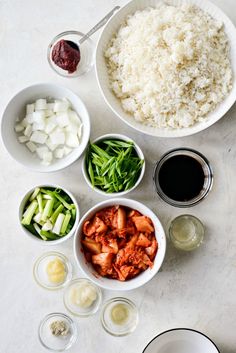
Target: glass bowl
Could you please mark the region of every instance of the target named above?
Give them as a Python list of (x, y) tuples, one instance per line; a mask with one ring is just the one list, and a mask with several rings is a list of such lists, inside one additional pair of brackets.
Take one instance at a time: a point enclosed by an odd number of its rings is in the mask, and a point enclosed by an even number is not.
[[(94, 63), (94, 55), (95, 51), (94, 49), (94, 45), (91, 39), (87, 38), (80, 46), (78, 41), (85, 35), (81, 32), (77, 31), (66, 31), (57, 35), (51, 42), (48, 47), (47, 53), (47, 57), (50, 67), (59, 75), (65, 77), (72, 78), (80, 76), (89, 71), (92, 67)], [(71, 73), (61, 68), (54, 63), (52, 59), (52, 51), (55, 44), (61, 40), (71, 41), (76, 44), (79, 48), (81, 57), (75, 72)]]
[[(153, 178), (154, 183), (157, 194), (167, 203), (173, 206), (181, 208), (189, 207), (193, 206), (197, 204), (205, 198), (209, 193), (212, 187), (213, 183), (213, 171), (211, 166), (209, 162), (206, 157), (199, 152), (190, 148), (177, 148), (170, 151), (163, 155), (159, 161), (156, 164), (154, 169)], [(165, 162), (171, 158), (175, 156), (180, 156), (178, 155), (191, 157), (197, 161), (201, 166), (204, 173), (204, 183), (202, 189), (199, 194), (195, 197), (189, 200), (185, 201), (178, 201), (171, 198), (166, 195), (163, 191), (160, 185), (159, 180), (159, 174), (160, 170)]]
[(204, 237), (205, 230), (203, 225), (201, 221), (196, 217), (188, 214), (184, 214), (177, 217), (172, 220), (169, 229), (169, 238), (173, 244), (176, 248), (181, 250), (190, 251), (198, 248), (202, 244)]
[[(136, 306), (133, 302), (126, 298), (118, 297), (109, 300), (105, 303), (102, 310), (101, 319), (102, 326), (106, 332), (114, 336), (125, 336), (131, 333), (136, 329), (138, 322), (138, 310)], [(116, 324), (112, 319), (112, 311), (116, 305), (120, 305), (119, 304), (126, 307), (129, 312), (128, 318), (124, 323), (120, 324)]]
[[(84, 278), (79, 278), (71, 281), (66, 288), (64, 294), (64, 298), (63, 298), (66, 309), (72, 314), (81, 317), (87, 317), (92, 315), (96, 313), (98, 310), (101, 304), (102, 298), (102, 294), (101, 289), (88, 279)], [(70, 295), (71, 297), (71, 291), (76, 287), (81, 285), (83, 284), (87, 284), (93, 287), (96, 291), (97, 296), (95, 300), (89, 307), (85, 308), (79, 306), (71, 302)]]
[[(70, 262), (66, 256), (61, 253), (53, 251), (45, 253), (38, 258), (35, 263), (33, 269), (33, 273), (35, 281), (42, 287), (49, 290), (56, 290), (61, 288), (65, 286), (72, 278), (72, 266)], [(48, 276), (46, 272), (46, 267), (49, 262), (49, 261), (56, 260), (54, 259), (58, 258), (63, 262), (65, 269), (65, 277), (63, 281), (59, 283), (51, 283), (48, 278)]]
[[(51, 313), (46, 316), (40, 323), (38, 331), (38, 336), (41, 344), (46, 348), (52, 351), (59, 352), (63, 352), (68, 349), (76, 342), (78, 333), (76, 325), (72, 319), (68, 316), (62, 313)], [(68, 334), (65, 336), (54, 336), (51, 332), (50, 326), (52, 322), (57, 321), (57, 320), (65, 322), (69, 330)]]

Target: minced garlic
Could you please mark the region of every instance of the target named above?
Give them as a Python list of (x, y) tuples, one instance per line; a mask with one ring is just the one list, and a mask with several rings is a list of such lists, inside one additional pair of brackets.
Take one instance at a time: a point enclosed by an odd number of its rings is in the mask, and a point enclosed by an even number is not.
[(63, 261), (58, 258), (55, 258), (55, 259), (51, 261), (47, 264), (46, 271), (48, 278), (51, 283), (58, 284), (64, 282), (66, 274), (65, 266), (63, 262)]
[(95, 288), (90, 284), (86, 281), (79, 284), (74, 285), (70, 290), (69, 296), (70, 298), (71, 303), (72, 303), (82, 308), (87, 308), (91, 306), (97, 298), (97, 293)]
[(114, 324), (118, 325), (122, 325), (126, 323), (129, 317), (129, 308), (124, 304), (115, 304), (111, 310), (111, 320), (112, 320)]
[(65, 321), (61, 320), (63, 321), (56, 320), (50, 324), (51, 333), (55, 336), (67, 336), (69, 332), (69, 329)]

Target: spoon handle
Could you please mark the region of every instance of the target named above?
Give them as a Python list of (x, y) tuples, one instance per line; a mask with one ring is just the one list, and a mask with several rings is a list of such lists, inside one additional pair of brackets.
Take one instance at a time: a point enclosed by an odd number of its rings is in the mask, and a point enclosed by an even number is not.
[(116, 11), (120, 8), (120, 6), (116, 6), (101, 20), (88, 32), (79, 40), (79, 43), (80, 45), (86, 40), (94, 33), (103, 26), (104, 26), (109, 19), (114, 13)]

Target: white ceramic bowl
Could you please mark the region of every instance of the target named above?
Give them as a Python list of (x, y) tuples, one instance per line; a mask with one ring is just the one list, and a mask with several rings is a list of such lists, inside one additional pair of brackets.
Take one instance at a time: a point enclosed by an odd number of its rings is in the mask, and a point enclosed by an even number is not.
[[(166, 239), (164, 230), (157, 216), (145, 205), (135, 200), (123, 198), (116, 198), (108, 200), (99, 203), (90, 209), (82, 218), (80, 222), (74, 238), (74, 254), (78, 265), (82, 272), (92, 281), (96, 284), (105, 289), (120, 291), (132, 290), (141, 286), (148, 282), (156, 275), (160, 268), (165, 257), (166, 245)], [(141, 273), (136, 277), (127, 281), (122, 282), (118, 280), (102, 277), (97, 274), (96, 273), (92, 265), (85, 260), (84, 254), (81, 250), (81, 244), (82, 228), (85, 221), (91, 219), (95, 213), (102, 209), (114, 205), (121, 205), (137, 210), (141, 213), (151, 218), (155, 229), (155, 234), (158, 244), (158, 250), (154, 262), (154, 266)]]
[[(73, 236), (79, 223), (80, 215), (80, 211), (79, 206), (74, 196), (66, 189), (65, 188), (58, 185), (53, 184), (48, 184), (44, 185), (37, 185), (30, 189), (23, 197), (21, 202), (20, 203), (18, 215), (19, 223), (22, 230), (28, 237), (41, 244), (48, 246), (59, 244), (64, 242)], [(75, 205), (76, 209), (76, 217), (74, 225), (70, 232), (68, 234), (61, 238), (56, 240), (44, 241), (45, 240), (39, 238), (26, 229), (21, 223), (23, 213), (26, 203), (36, 187), (45, 188), (49, 187), (52, 188), (58, 188), (63, 190), (71, 199)]]
[(143, 351), (143, 353), (166, 353), (170, 352), (181, 353), (220, 353), (220, 352), (212, 340), (201, 332), (192, 329), (178, 328), (163, 332), (155, 337), (152, 341), (150, 341)]
[[(89, 114), (82, 100), (74, 93), (70, 90), (62, 86), (48, 83), (43, 83), (30, 86), (17, 93), (9, 102), (3, 114), (1, 124), (1, 133), (3, 142), (10, 155), (17, 161), (29, 169), (39, 172), (52, 172), (63, 169), (73, 163), (80, 157), (87, 145), (90, 135), (90, 119)], [(18, 116), (20, 118), (24, 116), (26, 104), (33, 102), (39, 98), (46, 98), (46, 97), (59, 99), (66, 98), (71, 102), (73, 108), (79, 115), (83, 124), (83, 129), (82, 138), (80, 146), (74, 149), (70, 154), (63, 158), (53, 161), (52, 165), (46, 166), (42, 165), (39, 158), (35, 154), (31, 153), (25, 145), (20, 143), (17, 139), (17, 136), (14, 129), (15, 122)]]
[(140, 175), (137, 181), (134, 186), (130, 189), (125, 191), (113, 193), (107, 193), (98, 188), (93, 186), (88, 175), (87, 169), (86, 166), (86, 153), (83, 159), (82, 168), (83, 175), (85, 179), (85, 180), (90, 187), (97, 192), (105, 196), (112, 197), (118, 197), (123, 196), (127, 194), (131, 191), (135, 189), (140, 183), (144, 175), (145, 171), (145, 160), (144, 155), (142, 151), (138, 145), (130, 138), (124, 135), (120, 134), (107, 134), (99, 137), (92, 142), (93, 143), (101, 142), (102, 141), (108, 139), (115, 139), (125, 141), (130, 141), (134, 143), (134, 147), (139, 158), (143, 160), (144, 160)]
[[(147, 7), (154, 7), (162, 0), (132, 0), (117, 12), (113, 16), (106, 25), (103, 30), (97, 45), (96, 54), (96, 75), (100, 90), (106, 102), (116, 115), (122, 120), (130, 126), (139, 131), (149, 135), (161, 137), (181, 137), (191, 135), (203, 130), (210, 126), (220, 119), (230, 108), (236, 100), (236, 81), (234, 78), (233, 87), (230, 93), (222, 103), (218, 106), (216, 110), (209, 114), (206, 120), (197, 123), (191, 127), (178, 129), (163, 129), (146, 126), (139, 122), (138, 122), (130, 115), (123, 110), (119, 100), (115, 97), (110, 88), (108, 74), (104, 57), (104, 50), (106, 49), (111, 38), (124, 22), (128, 15), (132, 14), (138, 10), (142, 10)], [(236, 28), (226, 15), (215, 5), (209, 1), (205, 0), (169, 0), (167, 4), (179, 5), (185, 3), (194, 3), (216, 19), (224, 22), (225, 30), (228, 36), (231, 49), (231, 62), (233, 69), (235, 75), (236, 71)]]

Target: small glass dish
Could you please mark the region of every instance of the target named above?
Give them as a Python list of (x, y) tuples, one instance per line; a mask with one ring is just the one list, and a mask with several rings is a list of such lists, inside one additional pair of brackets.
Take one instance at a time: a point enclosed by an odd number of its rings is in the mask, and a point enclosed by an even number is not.
[[(115, 297), (107, 301), (104, 305), (102, 309), (101, 320), (102, 326), (106, 332), (112, 335), (117, 337), (121, 336), (125, 336), (131, 333), (136, 329), (139, 319), (138, 314), (138, 310), (136, 306), (133, 302), (126, 298), (119, 297)], [(129, 313), (127, 319), (121, 324), (115, 323), (112, 319), (112, 310), (118, 305), (122, 305), (122, 307), (126, 307)]]
[[(70, 262), (66, 256), (61, 253), (53, 251), (51, 252), (47, 252), (40, 256), (36, 261), (33, 268), (33, 275), (36, 282), (42, 287), (49, 290), (56, 290), (64, 287), (72, 278), (72, 266)], [(65, 269), (65, 276), (63, 281), (59, 283), (54, 283), (50, 282), (46, 271), (46, 268), (49, 262), (54, 260), (57, 258), (63, 262)]]
[[(164, 154), (161, 158), (156, 164), (154, 169), (153, 178), (155, 188), (157, 193), (163, 201), (175, 207), (184, 208), (193, 206), (197, 204), (201, 201), (206, 198), (210, 191), (212, 187), (213, 183), (213, 171), (211, 166), (209, 162), (205, 156), (199, 152), (190, 148), (177, 148), (170, 151)], [(177, 156), (183, 156), (190, 157), (197, 162), (201, 167), (204, 174), (204, 180), (202, 188), (198, 195), (190, 199), (182, 201), (171, 198), (162, 190), (159, 180), (159, 175), (164, 163), (170, 159)]]
[[(40, 343), (47, 349), (57, 352), (63, 352), (68, 349), (76, 342), (78, 334), (76, 325), (72, 319), (68, 316), (62, 313), (51, 313), (46, 316), (40, 323), (38, 331), (38, 335)], [(50, 326), (54, 321), (65, 321), (66, 325), (69, 330), (67, 336), (56, 336), (52, 334)]]
[[(70, 31), (66, 31), (59, 34), (52, 40), (48, 47), (47, 52), (47, 58), (50, 66), (58, 75), (69, 78), (74, 78), (80, 76), (89, 71), (93, 67), (94, 61), (94, 55), (95, 51), (94, 49), (94, 45), (91, 39), (87, 38), (80, 46), (78, 41), (85, 35), (81, 32), (77, 31)], [(55, 44), (61, 40), (69, 41), (75, 43), (79, 47), (80, 53), (80, 60), (78, 64), (75, 72), (71, 73), (61, 68), (54, 63), (52, 59), (52, 51)]]
[(194, 216), (188, 214), (184, 214), (179, 216), (172, 220), (169, 229), (169, 238), (175, 247), (180, 250), (189, 251), (193, 250), (197, 248), (202, 244), (204, 237), (205, 232), (204, 227), (202, 223), (199, 219)]
[[(92, 315), (96, 313), (98, 310), (101, 304), (102, 298), (102, 293), (101, 289), (88, 279), (84, 278), (79, 278), (71, 281), (65, 289), (63, 301), (66, 308), (71, 314), (81, 317), (87, 317)], [(71, 297), (73, 289), (74, 288), (84, 284), (87, 285), (91, 286), (95, 289), (96, 293), (96, 298), (93, 303), (89, 306), (84, 308), (80, 306), (79, 306), (72, 302)]]

